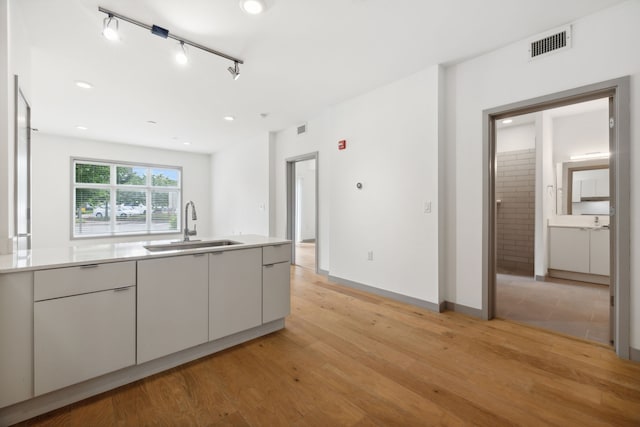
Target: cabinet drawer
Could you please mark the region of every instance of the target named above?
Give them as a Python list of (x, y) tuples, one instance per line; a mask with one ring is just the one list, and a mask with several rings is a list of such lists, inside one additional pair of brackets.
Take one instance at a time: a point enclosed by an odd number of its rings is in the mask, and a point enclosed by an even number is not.
[(34, 300), (37, 301), (106, 290), (135, 285), (136, 264), (133, 260), (129, 262), (123, 262), (100, 264), (92, 264), (84, 266), (36, 271), (34, 275)]
[(268, 246), (263, 247), (263, 265), (267, 265), (272, 264), (283, 262), (290, 262), (291, 250), (291, 244), (284, 244), (280, 245)]

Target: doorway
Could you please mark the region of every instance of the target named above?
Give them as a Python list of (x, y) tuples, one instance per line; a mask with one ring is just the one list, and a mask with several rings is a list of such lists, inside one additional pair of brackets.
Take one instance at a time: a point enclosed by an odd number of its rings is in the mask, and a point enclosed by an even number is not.
[(292, 240), (292, 264), (318, 272), (318, 183), (318, 153), (312, 153), (287, 159), (287, 239)]
[[(630, 207), (629, 198), (630, 190), (629, 167), (630, 126), (629, 119), (629, 78), (625, 77), (491, 109), (483, 112), (484, 136), (483, 226), (483, 318), (490, 319), (496, 316), (497, 283), (497, 213), (498, 209), (495, 184), (496, 178), (496, 123), (509, 117), (532, 113), (603, 98), (609, 99), (609, 172), (611, 177), (609, 186), (610, 202), (609, 230), (610, 238), (609, 250), (610, 284), (610, 321), (612, 330), (611, 337), (618, 357), (630, 358), (630, 307), (629, 303), (630, 291), (630, 250), (628, 237), (630, 230)], [(576, 245), (580, 249), (586, 245)]]
[(496, 171), (495, 182), (496, 204), (496, 317), (530, 325), (610, 346), (609, 287), (610, 283), (609, 228), (609, 98), (598, 99), (501, 119), (496, 122)]

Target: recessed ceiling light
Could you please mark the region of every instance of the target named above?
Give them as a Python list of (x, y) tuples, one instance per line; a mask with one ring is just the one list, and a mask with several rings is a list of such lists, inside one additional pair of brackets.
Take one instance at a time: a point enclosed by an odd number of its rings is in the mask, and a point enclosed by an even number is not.
[(183, 142), (183, 145), (188, 146), (192, 144), (189, 142)]
[(77, 128), (75, 129), (82, 130), (88, 130), (88, 127), (80, 125), (79, 125), (75, 127)]
[(511, 119), (506, 119), (502, 121), (502, 124), (509, 124), (513, 122), (513, 120)]
[(85, 81), (77, 81), (75, 82), (76, 86), (77, 86), (84, 89), (92, 89), (93, 87), (93, 85)]
[(235, 119), (235, 117), (233, 116), (226, 116), (225, 115), (224, 120), (229, 121), (234, 121)]
[(240, 8), (245, 12), (249, 14), (256, 15), (261, 13), (265, 10), (266, 6), (264, 0), (240, 0)]

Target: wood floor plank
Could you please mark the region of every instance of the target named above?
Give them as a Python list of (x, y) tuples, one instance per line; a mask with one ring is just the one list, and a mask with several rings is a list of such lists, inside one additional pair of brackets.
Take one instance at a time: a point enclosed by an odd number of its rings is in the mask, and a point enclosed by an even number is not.
[(26, 426), (143, 426), (147, 425), (188, 426), (361, 426), (466, 425), (490, 426), (525, 425), (640, 426), (640, 364), (618, 359), (609, 347), (502, 320), (483, 321), (455, 313), (435, 313), (330, 282), (306, 268), (292, 267), (292, 310), (283, 330), (22, 423)]

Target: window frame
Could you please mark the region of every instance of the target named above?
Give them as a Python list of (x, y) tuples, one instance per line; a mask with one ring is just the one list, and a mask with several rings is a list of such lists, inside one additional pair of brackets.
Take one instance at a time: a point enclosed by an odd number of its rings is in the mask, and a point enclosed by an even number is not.
[[(70, 209), (69, 216), (71, 221), (70, 232), (70, 240), (77, 240), (103, 238), (118, 238), (132, 236), (168, 235), (181, 233), (182, 218), (181, 213), (183, 186), (183, 170), (181, 166), (146, 163), (78, 157), (70, 157), (70, 194)], [(145, 192), (147, 211), (145, 215), (146, 229), (128, 232), (116, 231), (116, 225), (117, 215), (109, 215), (109, 232), (94, 234), (76, 235), (76, 192), (77, 188), (92, 189), (108, 189), (110, 193), (109, 205), (116, 206), (117, 191), (124, 191)], [(160, 191), (177, 192), (176, 225), (176, 230), (152, 230), (152, 194), (153, 190)], [(76, 167), (77, 163), (88, 164), (110, 167), (110, 184), (76, 183)], [(146, 168), (148, 172), (145, 185), (117, 184), (117, 167)], [(179, 173), (179, 182), (177, 187), (152, 186), (152, 169), (163, 169), (174, 170)]]

